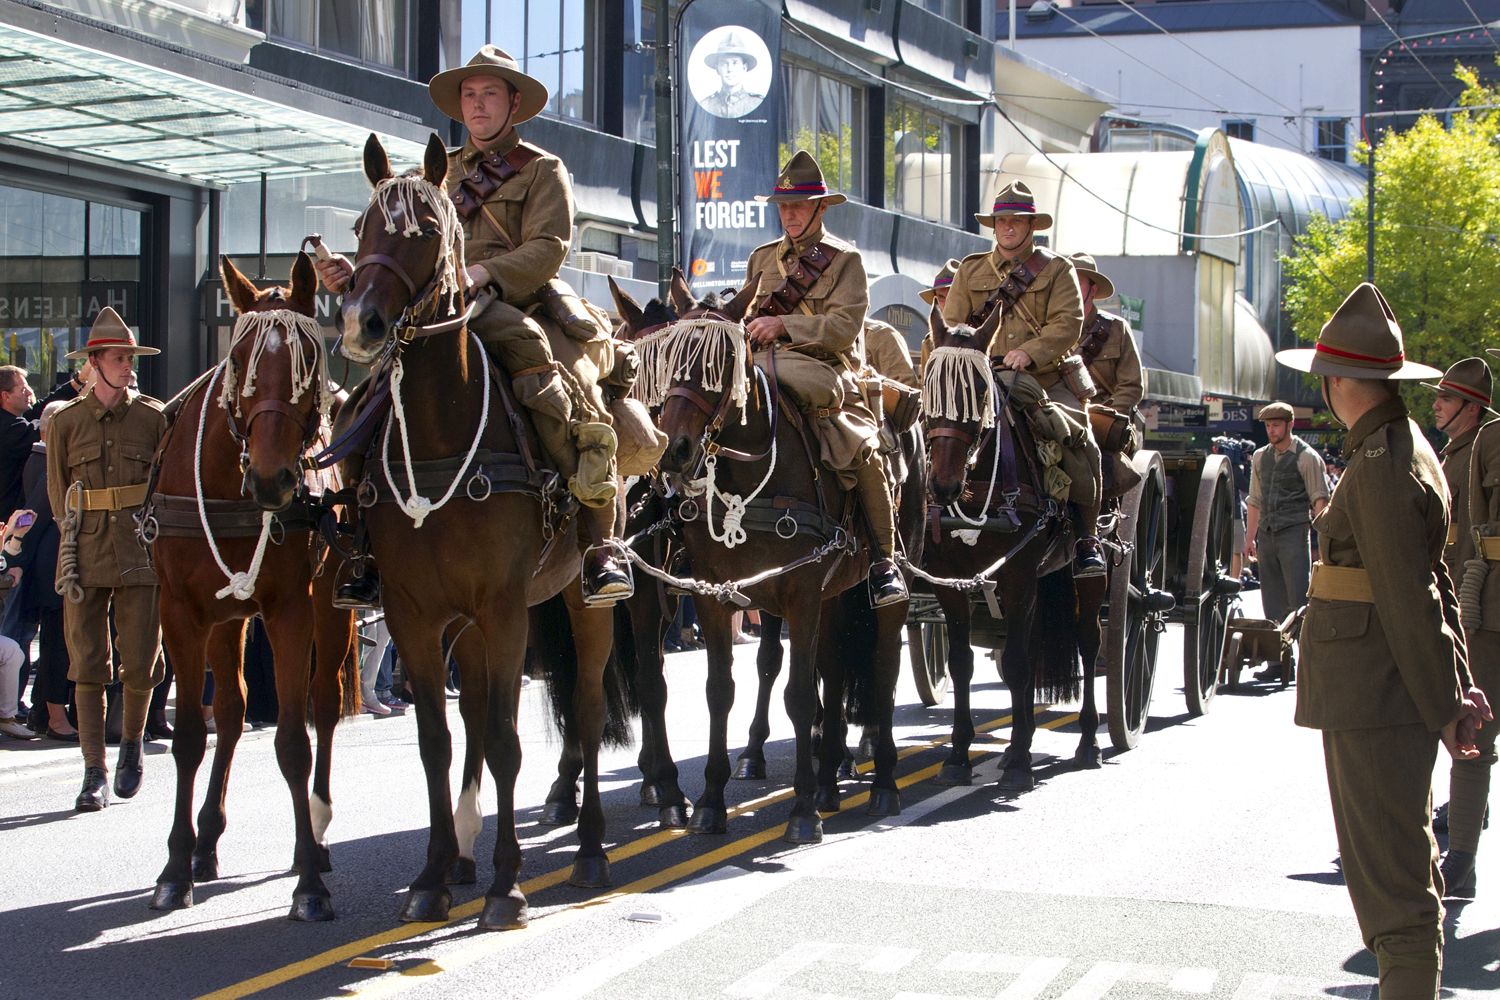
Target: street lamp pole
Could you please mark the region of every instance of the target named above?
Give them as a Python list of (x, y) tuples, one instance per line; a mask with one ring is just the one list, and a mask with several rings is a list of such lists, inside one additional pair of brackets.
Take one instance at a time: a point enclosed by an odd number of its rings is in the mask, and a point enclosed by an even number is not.
[(675, 113), (671, 76), (671, 57), (674, 32), (671, 21), (669, 0), (655, 0), (656, 49), (654, 88), (655, 106), (655, 152), (656, 166), (658, 286), (660, 299), (666, 301), (675, 254), (674, 206), (676, 189), (673, 167), (673, 125)]

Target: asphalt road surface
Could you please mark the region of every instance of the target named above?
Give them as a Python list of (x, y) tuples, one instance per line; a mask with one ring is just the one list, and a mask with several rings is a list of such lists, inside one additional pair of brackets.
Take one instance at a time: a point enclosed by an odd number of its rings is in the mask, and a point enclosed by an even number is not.
[[(142, 794), (94, 816), (71, 812), (82, 769), (73, 747), (0, 743), (0, 823), (8, 890), (0, 907), (0, 997), (322, 997), (877, 998), (881, 1000), (1186, 997), (1373, 997), (1374, 958), (1363, 949), (1338, 868), (1318, 735), (1291, 725), (1295, 692), (1257, 684), (1217, 698), (1204, 718), (1189, 718), (1181, 690), (1180, 630), (1164, 635), (1149, 729), (1136, 751), (1106, 754), (1102, 769), (1076, 772), (1069, 761), (1080, 735), (1071, 705), (1048, 710), (1034, 747), (1040, 782), (1030, 794), (1005, 799), (993, 785), (1008, 726), (1008, 698), (987, 655), (977, 660), (975, 784), (941, 789), (931, 780), (946, 744), (952, 701), (926, 710), (905, 675), (897, 699), (903, 814), (878, 822), (863, 815), (865, 785), (846, 782), (842, 812), (826, 819), (824, 843), (802, 848), (782, 843), (792, 762), (790, 732), (776, 694), (768, 782), (732, 782), (729, 835), (715, 838), (656, 830), (656, 810), (639, 807), (634, 749), (612, 752), (602, 764), (613, 889), (584, 891), (565, 885), (576, 841), (572, 831), (537, 824), (557, 751), (538, 684), (523, 694), (524, 762), (516, 799), (531, 926), (489, 935), (475, 930), (495, 831), (493, 788), (486, 779), (479, 885), (456, 887), (449, 923), (406, 925), (396, 919), (403, 888), (421, 867), (426, 844), (426, 803), (413, 718), (360, 718), (340, 727), (335, 748), (331, 887), (338, 920), (307, 926), (285, 920), (292, 889), (290, 807), (268, 730), (245, 733), (233, 770), (218, 881), (196, 887), (194, 908), (162, 915), (146, 907), (166, 854), (174, 775), (166, 744), (153, 744)], [(1490, 831), (1480, 854), (1480, 900), (1450, 907), (1445, 993), (1466, 997), (1500, 988), (1500, 831)], [(668, 656), (672, 743), (690, 799), (701, 791), (706, 732), (703, 653)], [(755, 684), (752, 646), (736, 647), (739, 698), (731, 722), (731, 753), (743, 743)], [(1446, 798), (1446, 765), (1439, 762), (1436, 798)]]

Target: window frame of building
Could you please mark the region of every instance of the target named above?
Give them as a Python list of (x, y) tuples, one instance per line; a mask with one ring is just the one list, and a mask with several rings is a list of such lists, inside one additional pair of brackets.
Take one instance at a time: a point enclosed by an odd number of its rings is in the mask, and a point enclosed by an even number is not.
[[(781, 75), (784, 133), (780, 140), (779, 161), (784, 164), (797, 149), (809, 147), (823, 171), (828, 189), (845, 194), (851, 201), (865, 202), (867, 198), (867, 158), (870, 154), (866, 113), (870, 95), (864, 85), (854, 78), (827, 72), (801, 59), (784, 56), (778, 71)], [(827, 88), (843, 88), (848, 94), (847, 114), (839, 124), (838, 129), (849, 128), (847, 141), (842, 134), (834, 140), (836, 156), (819, 139), (827, 133), (820, 127), (825, 93)], [(805, 137), (798, 131), (803, 124), (798, 116), (808, 109), (797, 107), (794, 102), (805, 100), (811, 95), (814, 124)], [(804, 138), (812, 139), (812, 143), (803, 143)]]
[[(1314, 155), (1320, 158), (1340, 163), (1348, 163), (1348, 119), (1341, 117), (1321, 117), (1314, 119)], [(1336, 141), (1329, 133), (1337, 127)]]
[[(364, 67), (411, 78), (418, 56), (416, 45), (420, 0), (278, 0), (252, 0), (247, 6), (247, 26), (263, 31), (276, 43), (319, 53)], [(336, 8), (339, 3), (352, 7), (358, 22), (358, 53), (336, 46), (325, 34), (323, 21), (326, 7)], [(374, 10), (387, 10), (392, 16), (390, 61), (369, 56), (371, 45), (368, 30), (372, 23), (369, 16)], [(295, 31), (284, 26), (277, 18), (284, 10), (312, 18), (305, 31)]]
[(1221, 128), (1227, 137), (1247, 141), (1255, 141), (1256, 123), (1254, 119), (1224, 119)]
[[(596, 127), (600, 125), (605, 101), (618, 98), (612, 93), (603, 93), (606, 83), (600, 54), (607, 36), (606, 18), (621, 16), (615, 5), (585, 0), (500, 0), (467, 0), (463, 6), (463, 18), (478, 17), (489, 28), (478, 33), (463, 30), (465, 39), (483, 38), (512, 55), (526, 73), (545, 83), (550, 98), (542, 114), (566, 121), (575, 121)], [(576, 89), (568, 89), (574, 77), (579, 81)], [(546, 65), (555, 58), (557, 66)]]
[[(964, 223), (965, 122), (939, 113), (911, 96), (893, 90), (885, 96), (886, 111), (883, 131), (884, 207), (892, 211), (955, 227), (962, 227)], [(928, 204), (928, 183), (922, 182), (916, 186), (920, 194), (918, 204), (912, 205), (904, 195), (910, 185), (898, 182), (898, 177), (904, 157), (915, 151), (898, 148), (913, 134), (930, 152), (948, 157), (947, 166), (938, 184), (935, 204)], [(910, 117), (915, 117), (915, 129), (899, 127), (911, 124)]]

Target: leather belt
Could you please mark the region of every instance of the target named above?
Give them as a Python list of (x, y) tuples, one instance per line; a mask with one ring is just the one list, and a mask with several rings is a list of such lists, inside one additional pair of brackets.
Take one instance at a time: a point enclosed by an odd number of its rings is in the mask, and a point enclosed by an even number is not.
[(1477, 540), (1477, 548), (1481, 558), (1491, 561), (1500, 561), (1500, 536), (1480, 536)]
[(1326, 600), (1374, 604), (1373, 595), (1367, 571), (1361, 567), (1347, 567), (1314, 562), (1308, 592), (1308, 597)]
[(85, 488), (82, 499), (82, 511), (117, 511), (142, 505), (146, 501), (148, 487), (145, 483), (91, 490)]

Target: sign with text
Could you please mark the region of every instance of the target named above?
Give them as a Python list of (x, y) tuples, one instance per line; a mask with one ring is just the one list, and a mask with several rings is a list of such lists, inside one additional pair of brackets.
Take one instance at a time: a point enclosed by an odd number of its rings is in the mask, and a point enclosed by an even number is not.
[(1144, 330), (1144, 314), (1145, 300), (1141, 298), (1120, 294), (1117, 296), (1120, 315), (1128, 321), (1134, 331), (1138, 334)]
[(699, 293), (743, 285), (750, 251), (780, 234), (776, 214), (769, 204), (754, 199), (757, 194), (769, 194), (779, 172), (778, 147), (781, 135), (780, 4), (773, 6), (763, 0), (690, 0), (680, 15), (677, 71), (681, 133), (679, 146), (682, 253), (692, 288)]
[(130, 325), (138, 324), (136, 313), (139, 306), (139, 283), (132, 281), (88, 281), (84, 282), (0, 282), (0, 328), (76, 327), (87, 328), (105, 307), (112, 307)]

